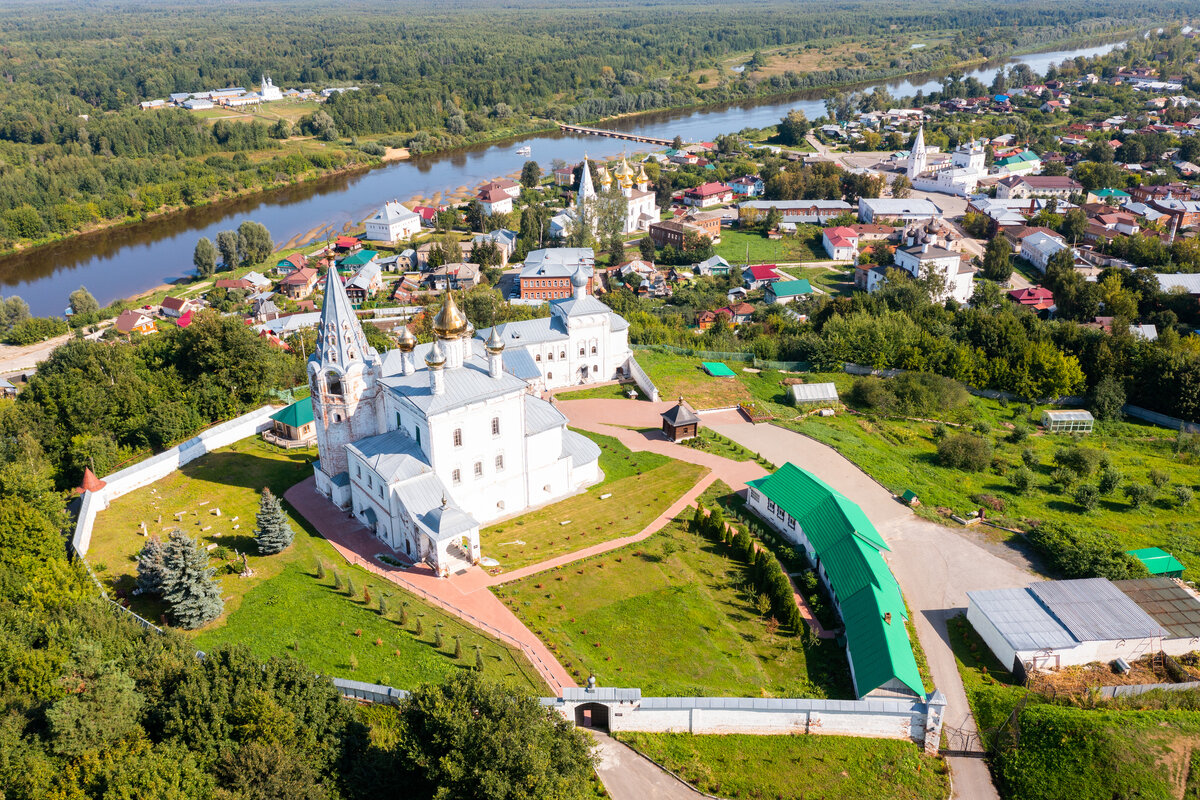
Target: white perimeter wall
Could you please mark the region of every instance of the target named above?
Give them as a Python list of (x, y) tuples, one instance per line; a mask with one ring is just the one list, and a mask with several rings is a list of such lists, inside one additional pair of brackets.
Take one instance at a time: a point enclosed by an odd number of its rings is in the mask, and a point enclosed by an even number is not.
[(106, 486), (97, 492), (86, 492), (83, 498), (75, 531), (72, 540), (73, 549), (81, 555), (85, 555), (90, 545), (90, 539), (96, 515), (107, 507), (112, 500), (163, 478), (182, 466), (210, 452), (256, 434), (271, 427), (270, 417), (277, 409), (271, 406), (264, 406), (242, 416), (216, 426), (173, 448), (103, 478)]

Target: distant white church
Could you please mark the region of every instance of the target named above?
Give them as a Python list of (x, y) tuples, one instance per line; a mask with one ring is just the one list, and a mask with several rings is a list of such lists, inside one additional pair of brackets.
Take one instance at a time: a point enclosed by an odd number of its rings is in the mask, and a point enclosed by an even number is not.
[(975, 192), (980, 180), (987, 176), (988, 171), (985, 165), (986, 153), (984, 146), (975, 142), (969, 142), (959, 146), (947, 160), (944, 155), (935, 163), (930, 163), (930, 152), (925, 143), (922, 126), (918, 131), (910, 151), (907, 167), (907, 174), (914, 189), (963, 196), (967, 196)]
[[(597, 169), (601, 191), (608, 191), (614, 184), (618, 185), (627, 205), (623, 233), (631, 233), (647, 230), (650, 224), (659, 221), (660, 212), (656, 202), (655, 192), (650, 188), (650, 181), (642, 164), (635, 171), (623, 155), (621, 161), (610, 176), (608, 169), (602, 166)], [(588, 159), (585, 154), (583, 162), (574, 206), (553, 217), (550, 222), (550, 234), (555, 237), (563, 237), (571, 232), (580, 219), (587, 218), (594, 229), (596, 222), (595, 206), (598, 196), (592, 177)]]
[(283, 100), (282, 90), (278, 86), (274, 85), (272, 79), (264, 74), (261, 78), (261, 86), (259, 94), (263, 102), (268, 102)]
[(391, 548), (446, 575), (480, 559), (479, 525), (563, 498), (600, 479), (599, 448), (589, 439), (568, 429), (565, 416), (535, 393), (543, 385), (567, 382), (568, 375), (591, 382), (614, 377), (621, 354), (629, 360), (625, 321), (577, 288), (575, 298), (554, 303), (552, 318), (496, 327), (476, 335), (450, 293), (433, 323), (435, 342), (419, 346), (407, 328), (402, 329), (397, 348), (382, 355), (370, 347), (335, 269), (328, 274), (316, 348), (308, 364), (319, 455), (314, 471), (318, 490), (358, 519)]

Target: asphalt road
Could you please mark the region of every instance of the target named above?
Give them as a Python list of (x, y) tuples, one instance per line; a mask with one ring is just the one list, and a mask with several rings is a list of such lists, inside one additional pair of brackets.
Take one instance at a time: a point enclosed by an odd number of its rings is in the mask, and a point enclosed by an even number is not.
[(596, 770), (610, 796), (615, 800), (696, 800), (705, 796), (680, 781), (628, 747), (600, 731), (590, 730), (591, 735), (596, 739), (599, 759)]

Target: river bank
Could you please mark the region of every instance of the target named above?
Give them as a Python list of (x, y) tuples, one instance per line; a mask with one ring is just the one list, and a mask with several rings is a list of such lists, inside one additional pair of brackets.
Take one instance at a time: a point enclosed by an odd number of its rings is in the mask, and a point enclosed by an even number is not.
[[(562, 133), (552, 120), (535, 120), (500, 131), (480, 132), (476, 141), (432, 154), (415, 153), (405, 160), (365, 165), (233, 197), (144, 220), (128, 220), (86, 235), (66, 237), (0, 260), (0, 285), (4, 294), (22, 294), (38, 315), (60, 314), (70, 291), (85, 284), (103, 305), (191, 275), (191, 255), (196, 239), (233, 228), (248, 218), (266, 225), (278, 242), (296, 244), (307, 239), (296, 237), (324, 226), (331, 230), (358, 223), (384, 201), (465, 197), (471, 189), (495, 177), (517, 173), (526, 158), (515, 153), (514, 144), (533, 146), (532, 158), (546, 167), (555, 160), (576, 162), (585, 150), (595, 158), (613, 158), (627, 147), (622, 141)], [(798, 108), (812, 119), (823, 115), (827, 88), (639, 113), (602, 121), (603, 126), (668, 139), (678, 134), (687, 141), (707, 141), (718, 133), (771, 126), (792, 108)], [(1078, 55), (1093, 55), (1113, 49), (1113, 43), (1078, 51), (1052, 50), (1018, 59), (1036, 68)], [(929, 72), (907, 79), (893, 79), (888, 90), (900, 96), (937, 84)], [(995, 70), (971, 73), (987, 84)]]

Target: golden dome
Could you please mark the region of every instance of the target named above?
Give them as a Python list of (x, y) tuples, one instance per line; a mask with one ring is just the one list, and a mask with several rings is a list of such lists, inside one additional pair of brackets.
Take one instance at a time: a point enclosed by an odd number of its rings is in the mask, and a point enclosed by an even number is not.
[(433, 330), (438, 337), (446, 339), (454, 339), (463, 334), (468, 325), (468, 321), (463, 313), (459, 309), (454, 299), (453, 293), (447, 290), (445, 302), (433, 321)]
[(403, 352), (412, 352), (417, 342), (415, 337), (407, 325), (404, 325), (398, 338), (398, 349)]
[(648, 175), (646, 173), (644, 168), (644, 164), (639, 164), (639, 168), (638, 173), (636, 178), (638, 183), (648, 183), (649, 181)]

